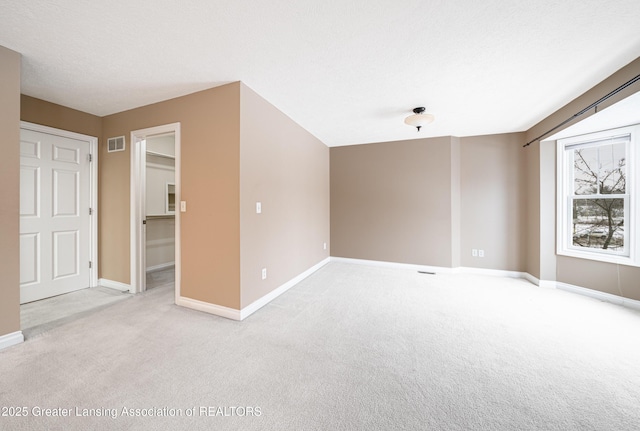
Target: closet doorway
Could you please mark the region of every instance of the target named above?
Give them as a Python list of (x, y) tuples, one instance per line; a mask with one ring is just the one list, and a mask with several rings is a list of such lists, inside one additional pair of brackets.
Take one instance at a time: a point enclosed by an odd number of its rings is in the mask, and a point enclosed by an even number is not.
[(132, 149), (131, 176), (132, 180), (131, 203), (131, 293), (138, 293), (158, 286), (175, 283), (176, 298), (179, 293), (180, 267), (180, 213), (179, 209), (180, 195), (180, 124), (174, 124), (135, 131), (131, 135)]

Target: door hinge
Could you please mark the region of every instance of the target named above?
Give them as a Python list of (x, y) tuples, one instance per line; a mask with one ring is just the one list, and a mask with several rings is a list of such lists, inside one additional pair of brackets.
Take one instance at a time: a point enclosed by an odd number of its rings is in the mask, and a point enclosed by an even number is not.
[(92, 208), (89, 208), (89, 215), (92, 215), (93, 211)]
[(92, 162), (92, 154), (88, 154), (88, 161), (91, 162)]
[(92, 263), (93, 262), (89, 261), (89, 266), (90, 270), (92, 267)]

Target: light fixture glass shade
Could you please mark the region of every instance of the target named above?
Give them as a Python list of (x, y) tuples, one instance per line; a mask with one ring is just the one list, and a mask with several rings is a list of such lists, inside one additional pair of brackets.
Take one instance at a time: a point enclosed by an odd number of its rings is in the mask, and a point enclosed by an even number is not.
[(429, 124), (434, 121), (434, 116), (431, 114), (415, 114), (405, 118), (404, 122), (408, 125), (419, 128)]

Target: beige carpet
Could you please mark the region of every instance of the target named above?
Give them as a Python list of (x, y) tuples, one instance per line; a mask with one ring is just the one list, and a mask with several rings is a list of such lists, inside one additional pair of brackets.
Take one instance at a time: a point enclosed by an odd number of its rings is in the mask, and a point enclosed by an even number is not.
[[(0, 418), (0, 429), (119, 430), (419, 430), (637, 430), (640, 423), (640, 313), (566, 292), (538, 288), (524, 281), (477, 276), (424, 275), (409, 271), (331, 263), (241, 323), (173, 306), (171, 286), (157, 288), (46, 332), (27, 342), (0, 352), (0, 407), (24, 407), (28, 417)], [(45, 417), (66, 412), (72, 417)]]

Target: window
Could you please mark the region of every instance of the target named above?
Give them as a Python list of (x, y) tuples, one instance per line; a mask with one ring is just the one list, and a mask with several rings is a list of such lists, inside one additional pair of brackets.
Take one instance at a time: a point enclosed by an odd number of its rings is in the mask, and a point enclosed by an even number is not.
[(639, 196), (639, 188), (635, 182), (635, 172), (638, 164), (636, 152), (636, 140), (640, 130), (639, 126), (634, 126), (558, 140), (558, 254), (624, 264), (638, 265), (636, 253), (636, 240), (637, 234), (636, 207)]

